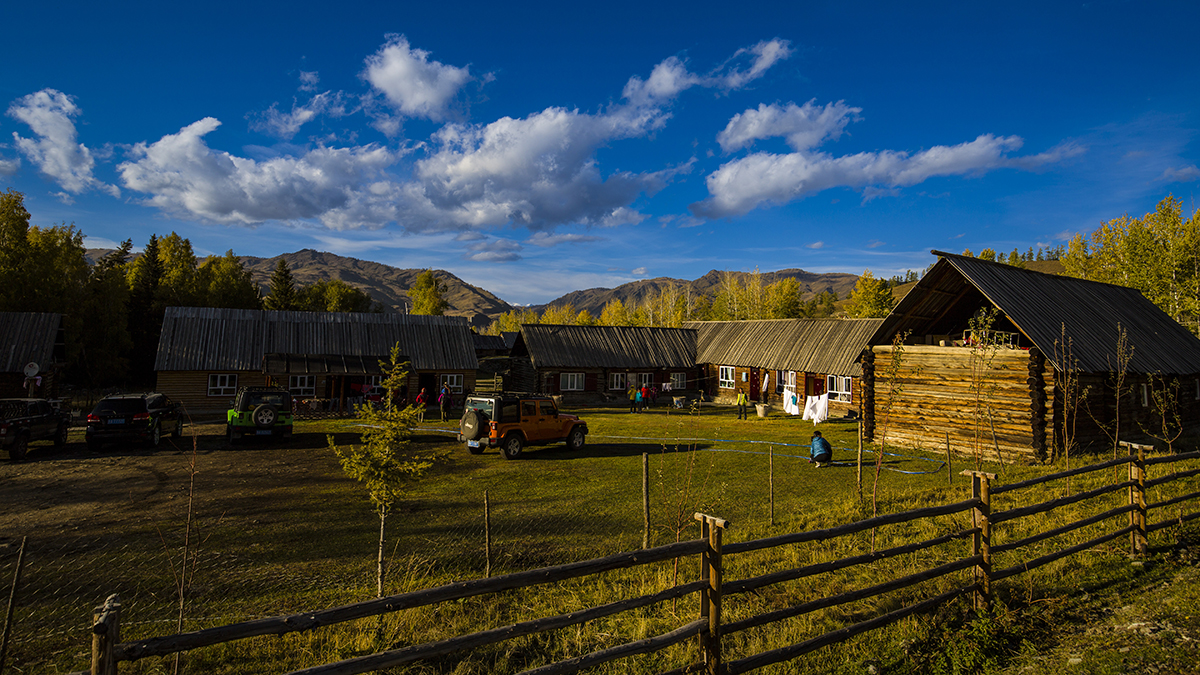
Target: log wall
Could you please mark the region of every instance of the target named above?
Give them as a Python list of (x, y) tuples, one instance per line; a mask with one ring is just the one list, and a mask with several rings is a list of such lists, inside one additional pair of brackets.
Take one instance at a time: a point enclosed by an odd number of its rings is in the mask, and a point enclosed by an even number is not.
[[(1044, 385), (1053, 381), (1053, 374), (1038, 353), (1016, 349), (997, 350), (974, 386), (972, 352), (969, 348), (922, 346), (904, 346), (897, 376), (898, 394), (893, 396), (889, 372), (892, 361), (892, 346), (873, 346), (874, 440), (897, 446), (945, 452), (947, 435), (953, 452), (974, 457), (977, 451), (985, 460), (1009, 463), (1031, 463), (1045, 460), (1047, 444), (1046, 429), (1052, 424), (1053, 388)], [(976, 388), (980, 391), (977, 405)]]

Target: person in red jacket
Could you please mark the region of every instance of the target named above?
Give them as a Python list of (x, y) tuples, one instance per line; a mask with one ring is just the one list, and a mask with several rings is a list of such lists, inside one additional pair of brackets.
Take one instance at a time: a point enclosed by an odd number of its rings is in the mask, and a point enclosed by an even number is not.
[(424, 422), (425, 411), (428, 404), (428, 396), (425, 388), (422, 388), (416, 398), (414, 404), (418, 409), (419, 412), (418, 417), (419, 422)]

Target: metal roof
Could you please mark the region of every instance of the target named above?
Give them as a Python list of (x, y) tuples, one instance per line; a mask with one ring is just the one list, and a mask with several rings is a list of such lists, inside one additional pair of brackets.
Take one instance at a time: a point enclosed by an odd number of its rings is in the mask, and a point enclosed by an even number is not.
[(693, 368), (696, 364), (696, 331), (678, 328), (615, 326), (589, 326), (528, 324), (521, 327), (523, 341), (535, 368)]
[(1060, 367), (1057, 345), (1063, 341), (1064, 330), (1077, 369), (1086, 372), (1109, 372), (1115, 368), (1118, 327), (1123, 328), (1133, 349), (1129, 372), (1187, 375), (1200, 372), (1200, 340), (1133, 288), (1042, 273), (993, 262), (933, 250), (941, 258), (895, 307), (871, 340), (871, 344), (889, 344), (894, 334), (907, 330), (917, 334), (952, 334), (966, 329), (971, 315), (989, 303), (1000, 310), (1008, 323), (1042, 351), (1048, 360)]
[(473, 334), (474, 345), (476, 350), (490, 350), (507, 352), (508, 348), (504, 337), (500, 335), (489, 335)]
[[(274, 375), (309, 374), (365, 375), (376, 375), (384, 373), (380, 363), (389, 361), (390, 355), (362, 356), (295, 354), (279, 354), (269, 353), (264, 356), (264, 372)], [(410, 361), (407, 356), (400, 356), (400, 362)]]
[(470, 370), (478, 366), (468, 321), (463, 317), (384, 314), (244, 310), (212, 308), (168, 307), (165, 313), (155, 365), (157, 371), (219, 370), (260, 371), (266, 354), (311, 355), (332, 355), (378, 359), (379, 355), (387, 355), (398, 341), (402, 352), (411, 359), (414, 370)]
[(61, 341), (60, 330), (62, 323), (62, 314), (42, 313), (0, 312), (0, 372), (11, 373), (22, 373), (25, 365), (31, 362), (37, 363), (43, 372), (56, 361), (56, 345)]
[(852, 376), (861, 374), (858, 358), (871, 336), (882, 325), (883, 319), (776, 319), (770, 320), (690, 322), (684, 326), (698, 330), (698, 362), (703, 363)]

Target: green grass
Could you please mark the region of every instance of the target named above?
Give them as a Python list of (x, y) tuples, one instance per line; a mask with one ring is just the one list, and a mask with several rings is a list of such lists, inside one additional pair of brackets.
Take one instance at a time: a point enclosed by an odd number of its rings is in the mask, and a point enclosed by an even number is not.
[[(591, 428), (587, 446), (579, 453), (557, 446), (529, 449), (521, 461), (504, 461), (496, 451), (471, 456), (448, 435), (420, 430), (416, 442), (453, 444), (453, 461), (412, 484), (389, 527), (389, 593), (399, 593), (484, 575), (484, 492), (491, 504), (493, 575), (639, 549), (642, 538), (642, 455), (649, 454), (652, 546), (699, 535), (690, 514), (699, 510), (730, 520), (726, 543), (847, 523), (871, 515), (872, 466), (864, 469), (865, 501), (856, 497), (855, 424), (835, 421), (818, 426), (834, 446), (839, 466), (817, 469), (805, 460), (813, 424), (789, 416), (735, 420), (732, 407), (707, 407), (695, 414), (661, 408), (636, 416), (614, 408), (580, 410)], [(298, 423), (295, 461), (310, 471), (302, 489), (273, 487), (270, 463), (253, 461), (260, 448), (213, 454), (213, 461), (240, 460), (247, 494), (222, 500), (206, 498), (202, 472), (195, 501), (202, 534), (200, 565), (188, 606), (188, 629), (357, 601), (373, 596), (377, 522), (363, 489), (343, 475), (322, 438), (332, 432), (340, 443), (355, 442), (353, 421)], [(999, 584), (995, 615), (971, 620), (960, 603), (763, 671), (863, 672), (863, 662), (878, 662), (888, 672), (990, 672), (1031, 660), (1062, 636), (1048, 627), (1078, 611), (1072, 601), (1083, 591), (1096, 598), (1107, 589), (1137, 589), (1146, 569), (1131, 566), (1118, 542)], [(402, 645), (417, 644), (654, 592), (696, 576), (696, 560), (662, 564), (425, 608), (279, 638), (255, 638), (186, 654), (187, 672), (239, 673), (280, 672)], [(87, 569), (115, 570), (63, 593), (53, 616), (93, 604), (112, 591), (123, 595), (126, 640), (173, 632), (173, 594), (166, 550), (178, 551), (182, 516), (178, 502), (150, 519), (128, 525), (97, 548), (63, 557), (57, 575), (74, 580)], [(509, 672), (672, 630), (696, 617), (696, 600), (692, 598), (543, 635), (524, 638), (398, 671), (472, 673)], [(725, 619), (729, 621), (918, 571), (969, 554), (969, 542), (959, 541), (936, 549), (727, 598)], [(725, 579), (735, 580), (970, 528), (967, 513), (889, 527), (840, 539), (727, 557)], [(969, 581), (966, 571), (910, 589), (730, 636), (724, 642), (728, 659), (794, 643)], [(901, 473), (938, 469), (941, 455), (902, 450), (886, 458), (879, 485), (879, 513), (965, 500), (970, 483), (958, 475), (947, 488), (947, 473)], [(20, 672), (64, 672), (84, 664), (86, 616), (62, 638), (22, 643)], [(1123, 498), (1115, 496), (996, 528), (993, 544), (1002, 543), (1113, 507)], [(598, 673), (659, 672), (696, 660), (694, 640), (663, 652), (615, 662)], [(1097, 535), (1098, 526), (994, 561), (996, 569)], [(996, 511), (1065, 494), (1066, 485), (1055, 484), (996, 499)], [(1052, 471), (1057, 467), (985, 467), (1007, 483)], [(168, 672), (169, 658), (122, 664), (122, 673)], [(1073, 492), (1116, 479), (1112, 472), (1074, 479)], [(774, 458), (775, 523), (769, 518), (769, 452)], [(1167, 558), (1152, 558), (1151, 569), (1175, 569)], [(1170, 532), (1157, 535), (1154, 544), (1175, 543)], [(452, 430), (452, 425), (430, 422), (422, 428)], [(955, 457), (955, 472), (969, 463)]]

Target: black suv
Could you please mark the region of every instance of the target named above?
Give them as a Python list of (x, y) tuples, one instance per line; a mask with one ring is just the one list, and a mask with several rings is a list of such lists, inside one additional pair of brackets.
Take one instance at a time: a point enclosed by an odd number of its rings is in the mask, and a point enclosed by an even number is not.
[(238, 391), (227, 414), (227, 440), (231, 445), (246, 435), (289, 438), (293, 430), (292, 396), (287, 390), (275, 387), (242, 387)]
[(158, 447), (165, 432), (176, 438), (181, 437), (183, 421), (179, 411), (179, 405), (160, 393), (114, 395), (102, 399), (87, 417), (85, 439), (90, 450), (98, 450), (103, 443), (126, 440), (142, 441), (150, 447)]

